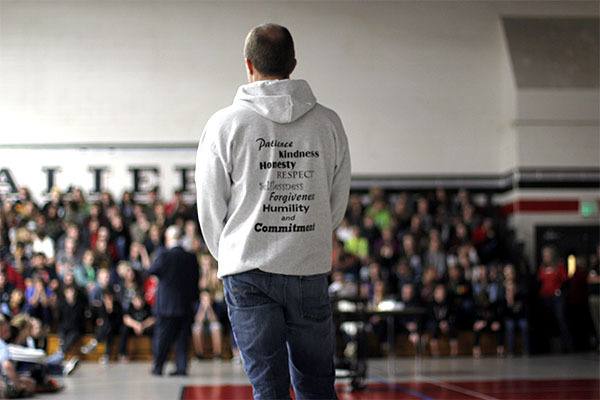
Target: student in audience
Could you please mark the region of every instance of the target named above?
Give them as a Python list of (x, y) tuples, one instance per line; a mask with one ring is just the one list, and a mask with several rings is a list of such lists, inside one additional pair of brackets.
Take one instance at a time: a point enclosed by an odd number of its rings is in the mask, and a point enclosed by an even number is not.
[(39, 228), (34, 232), (32, 248), (34, 252), (41, 253), (45, 255), (45, 257), (53, 262), (55, 257), (55, 253), (54, 242), (47, 234), (44, 228)]
[(0, 313), (7, 315), (11, 314), (9, 305), (12, 292), (14, 289), (13, 285), (8, 282), (6, 276), (5, 272), (0, 272)]
[(369, 215), (364, 215), (363, 219), (362, 224), (359, 225), (360, 231), (360, 236), (366, 240), (369, 248), (367, 256), (373, 252), (369, 249), (374, 249), (375, 241), (379, 239), (381, 235), (380, 230), (375, 223), (373, 218)]
[[(368, 305), (371, 309), (377, 310), (382, 301), (387, 300), (387, 290), (384, 281), (377, 276), (373, 276), (369, 283), (363, 283), (364, 293), (367, 299)], [(389, 353), (390, 350), (388, 342), (388, 321), (384, 318), (378, 315), (369, 316), (367, 328), (372, 331), (379, 342), (380, 347), (384, 353)]]
[(185, 222), (184, 229), (184, 234), (181, 240), (183, 248), (187, 251), (192, 252), (193, 250), (193, 244), (198, 235), (198, 230), (196, 222), (190, 219)]
[(121, 361), (128, 361), (127, 352), (127, 344), (130, 336), (141, 336), (143, 335), (152, 336), (152, 328), (155, 322), (155, 319), (152, 314), (150, 307), (145, 301), (142, 294), (140, 292), (136, 292), (132, 298), (130, 303), (123, 315), (123, 322), (120, 333), (119, 354)]
[(74, 277), (77, 285), (85, 289), (89, 293), (93, 288), (95, 283), (96, 275), (96, 269), (94, 263), (94, 259), (92, 250), (87, 249), (83, 254), (81, 261), (75, 268), (74, 273)]
[(396, 226), (400, 233), (400, 236), (409, 229), (411, 220), (412, 214), (411, 206), (409, 202), (408, 195), (406, 192), (402, 192), (397, 198), (393, 205), (392, 213), (394, 220)]
[(540, 283), (539, 296), (541, 299), (545, 315), (545, 325), (550, 326), (557, 325), (559, 329), (562, 351), (565, 352), (572, 350), (573, 346), (571, 335), (567, 324), (563, 286), (567, 279), (567, 272), (565, 266), (557, 258), (554, 248), (547, 246), (542, 249), (542, 263), (538, 270), (538, 278)]
[(73, 238), (66, 238), (64, 244), (64, 249), (59, 251), (56, 258), (56, 270), (57, 274), (61, 277), (68, 271), (72, 272), (75, 268), (80, 262), (80, 256), (77, 252), (77, 244)]
[(124, 191), (121, 197), (121, 201), (119, 206), (120, 212), (124, 219), (127, 224), (131, 223), (134, 217), (134, 212), (136, 204), (131, 191)]
[(47, 333), (42, 321), (36, 318), (30, 318), (30, 325), (31, 325), (28, 337), (26, 339), (26, 343), (27, 347), (42, 350), (46, 352), (48, 344), (47, 341)]
[(60, 353), (64, 356), (70, 351), (80, 338), (84, 330), (84, 319), (85, 301), (78, 293), (77, 289), (73, 286), (66, 286), (59, 297), (58, 304), (58, 331), (60, 339)]
[(27, 281), (35, 277), (41, 279), (44, 284), (47, 285), (53, 280), (58, 279), (55, 270), (51, 268), (47, 258), (44, 253), (34, 253), (31, 259), (30, 268), (24, 271), (25, 285), (29, 288)]
[(333, 240), (332, 257), (332, 271), (341, 271), (346, 274), (358, 274), (358, 270), (360, 267), (360, 259), (356, 256), (350, 253), (345, 250), (343, 242), (335, 239)]
[(15, 362), (18, 373), (26, 373), (36, 380), (36, 391), (55, 392), (62, 388), (47, 376), (51, 375), (55, 375), (59, 376), (70, 375), (78, 365), (78, 359), (75, 357), (71, 358), (67, 363), (63, 363), (63, 356), (58, 354), (47, 357), (45, 349), (36, 347), (45, 345), (45, 337), (42, 341), (41, 321), (30, 317), (25, 314), (21, 314), (12, 318), (10, 322), (11, 328), (11, 334), (9, 351), (10, 359)]
[(436, 284), (433, 294), (433, 300), (429, 305), (427, 325), (427, 329), (430, 339), (430, 349), (432, 356), (437, 357), (440, 355), (439, 346), (439, 338), (443, 336), (448, 337), (450, 346), (450, 354), (454, 356), (458, 355), (458, 344), (456, 326), (455, 328), (456, 315), (447, 297), (446, 287), (442, 284)]
[(349, 280), (347, 278), (341, 271), (334, 271), (332, 274), (332, 282), (329, 286), (328, 293), (331, 298), (355, 298), (358, 293), (358, 289), (356, 283)]
[(437, 273), (435, 267), (427, 267), (422, 276), (419, 288), (420, 301), (424, 304), (428, 304), (432, 303), (434, 295), (434, 290), (438, 284)]
[(151, 263), (151, 261), (146, 249), (141, 243), (137, 242), (133, 242), (130, 247), (129, 258), (129, 263), (135, 271), (141, 272), (148, 268)]
[[(401, 250), (402, 257), (406, 259), (413, 273), (417, 278), (421, 277), (424, 271), (424, 267), (422, 258), (417, 247), (417, 242), (415, 241), (415, 237), (411, 234), (405, 234), (402, 240), (402, 252)], [(437, 274), (437, 270), (435, 273)]]
[(139, 204), (134, 204), (133, 210), (134, 220), (130, 221), (129, 226), (130, 234), (132, 242), (135, 242), (143, 244), (147, 240), (150, 227), (150, 222), (147, 216), (144, 212), (142, 206)]
[(446, 255), (442, 248), (442, 244), (439, 235), (439, 231), (432, 231), (429, 240), (428, 249), (424, 257), (425, 264), (429, 266), (433, 266), (436, 270), (438, 277), (442, 278), (446, 276), (447, 272), (446, 265)]
[(497, 283), (493, 280), (488, 280), (488, 273), (485, 266), (477, 266), (473, 272), (473, 293), (475, 309), (475, 321), (473, 325), (474, 340), (473, 351), (473, 356), (477, 358), (481, 357), (482, 353), (480, 345), (481, 335), (485, 332), (491, 332), (495, 334), (496, 338), (496, 351), (499, 356), (504, 355), (504, 332), (502, 324), (502, 306), (503, 298)]
[(113, 255), (113, 260), (116, 261), (127, 259), (131, 243), (131, 239), (129, 233), (124, 224), (123, 217), (119, 214), (117, 209), (115, 207), (115, 213), (109, 217), (110, 239), (110, 243), (112, 243), (116, 252), (116, 259)]
[(474, 308), (471, 283), (465, 279), (463, 269), (454, 263), (448, 267), (448, 278), (447, 285), (449, 298), (453, 306), (457, 313), (457, 317), (456, 321), (458, 329), (466, 330), (470, 330), (472, 325), (474, 316), (473, 314)]
[(106, 268), (100, 268), (97, 272), (96, 281), (93, 285), (88, 291), (89, 301), (92, 306), (99, 307), (102, 301), (102, 296), (104, 291), (111, 289), (110, 281), (111, 275), (110, 271)]
[(9, 315), (16, 315), (22, 312), (24, 304), (25, 304), (25, 300), (23, 292), (19, 289), (14, 289), (11, 293), (9, 303)]
[(217, 277), (217, 264), (215, 259), (208, 253), (200, 253), (200, 275), (199, 286), (200, 290), (205, 289), (209, 291), (213, 310), (222, 327), (221, 335), (224, 335), (226, 330), (229, 328), (229, 318), (227, 314), (227, 307), (225, 301), (223, 287), (223, 281)]
[(375, 282), (382, 281), (387, 281), (387, 275), (378, 262), (372, 262), (365, 266), (360, 269), (361, 285), (365, 286), (366, 293), (368, 293), (368, 297), (372, 299), (374, 287)]
[[(404, 259), (400, 259), (396, 265), (391, 273), (390, 280), (390, 285), (394, 293), (399, 293), (403, 285), (408, 284), (414, 284), (416, 283), (414, 275), (408, 264), (408, 262)], [(414, 289), (418, 292), (418, 288)]]
[(31, 316), (40, 319), (45, 323), (49, 323), (51, 319), (50, 299), (53, 295), (52, 291), (39, 276), (35, 275), (32, 279), (28, 279), (27, 287), (25, 293), (25, 304), (24, 311)]
[(594, 334), (593, 321), (590, 315), (589, 302), (588, 282), (589, 278), (587, 257), (574, 256), (575, 266), (574, 270), (569, 271), (569, 278), (566, 283), (565, 298), (565, 310), (567, 322), (573, 345), (573, 350), (577, 352), (582, 352), (590, 350), (590, 345), (592, 342)]
[(123, 314), (120, 302), (116, 300), (113, 291), (108, 289), (103, 292), (102, 302), (100, 306), (95, 309), (96, 319), (96, 328), (95, 337), (87, 344), (80, 349), (81, 353), (86, 354), (90, 353), (101, 343), (105, 343), (105, 351), (98, 361), (103, 365), (109, 362), (113, 341), (118, 335), (121, 329)]
[[(43, 362), (49, 375), (64, 376), (71, 375), (79, 365), (79, 358), (75, 356), (69, 358), (66, 362), (64, 361), (65, 357), (61, 351), (45, 357)], [(26, 337), (24, 345), (29, 349), (40, 350), (47, 354), (47, 331), (40, 320), (35, 318), (30, 318), (29, 320), (30, 328)]]
[(222, 345), (223, 339), (222, 330), (222, 325), (213, 307), (211, 293), (206, 289), (200, 290), (200, 301), (198, 309), (195, 316), (194, 323), (192, 327), (192, 337), (194, 349), (197, 356), (201, 358), (208, 358), (205, 340), (205, 335), (209, 335), (211, 340), (211, 357), (222, 357)]
[(517, 326), (519, 328), (522, 340), (522, 355), (528, 355), (530, 351), (529, 342), (529, 326), (527, 316), (527, 294), (524, 287), (517, 279), (517, 275), (513, 264), (507, 264), (503, 269), (504, 277), (505, 304), (504, 323), (507, 342), (507, 350), (509, 355), (515, 354), (515, 339)]
[(4, 316), (0, 315), (0, 364), (2, 376), (4, 377), (4, 385), (2, 388), (2, 393), (3, 397), (9, 398), (26, 397), (32, 395), (35, 391), (35, 381), (24, 376), (18, 374), (15, 363), (10, 358), (9, 350), (7, 341), (10, 336), (10, 327), (8, 322)]
[(382, 230), (380, 239), (376, 240), (374, 248), (374, 253), (375, 257), (385, 270), (389, 271), (398, 260), (400, 253), (399, 243), (395, 237), (392, 227), (389, 227)]
[(373, 218), (376, 226), (381, 230), (385, 229), (390, 227), (392, 223), (392, 215), (386, 203), (383, 198), (374, 200), (373, 204), (367, 209), (366, 213), (369, 217)]
[(347, 252), (358, 257), (362, 260), (366, 260), (369, 254), (369, 241), (365, 237), (361, 236), (360, 227), (356, 226), (353, 226), (351, 235), (345, 243), (344, 248)]
[(163, 248), (163, 240), (162, 242), (163, 233), (160, 226), (155, 223), (150, 226), (149, 230), (148, 237), (145, 241), (144, 244), (151, 259), (154, 260), (159, 251)]
[[(400, 332), (403, 332), (407, 334), (409, 340), (417, 350), (419, 350), (420, 338), (420, 317), (413, 315), (406, 316), (403, 316), (398, 319), (398, 324), (400, 328)], [(421, 304), (417, 297), (414, 285), (410, 283), (406, 283), (401, 288), (400, 301), (404, 306), (406, 308), (413, 308), (420, 307)]]
[(350, 194), (349, 198), (348, 207), (345, 217), (346, 222), (342, 221), (340, 226), (345, 225), (360, 225), (362, 219), (364, 214), (364, 208), (360, 197), (356, 194)]
[[(23, 276), (24, 272), (30, 269), (30, 261), (25, 252), (25, 245), (21, 242), (17, 242), (14, 255), (7, 255), (8, 260), (3, 259), (0, 255), (0, 271), (6, 275), (6, 279), (13, 287), (23, 291), (25, 288), (24, 278)], [(11, 260), (12, 264), (8, 261)]]
[(121, 280), (119, 298), (120, 303), (124, 309), (128, 308), (134, 295), (140, 290), (140, 286), (138, 278), (138, 274), (136, 272), (129, 263), (125, 262), (120, 262), (118, 269)]

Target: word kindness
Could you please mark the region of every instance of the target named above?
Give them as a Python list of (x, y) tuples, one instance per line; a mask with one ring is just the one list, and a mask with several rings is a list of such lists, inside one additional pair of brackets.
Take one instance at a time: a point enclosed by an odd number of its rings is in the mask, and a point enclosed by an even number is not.
[[(297, 150), (293, 151), (287, 150), (279, 150), (278, 152), (279, 158), (319, 158), (319, 151), (303, 150)], [(293, 141), (286, 142), (275, 140), (268, 141), (262, 138), (256, 140), (259, 146), (258, 150), (260, 151), (264, 148), (288, 148), (293, 146)]]

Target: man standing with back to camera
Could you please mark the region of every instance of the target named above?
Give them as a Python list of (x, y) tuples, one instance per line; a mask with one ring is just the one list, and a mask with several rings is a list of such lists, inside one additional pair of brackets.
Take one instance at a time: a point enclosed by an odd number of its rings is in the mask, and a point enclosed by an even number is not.
[(337, 114), (317, 103), (307, 81), (288, 79), (296, 64), (294, 44), (290, 33), (284, 26), (265, 24), (252, 29), (246, 38), (244, 52), (248, 83), (239, 88), (232, 105), (215, 113), (207, 123), (199, 143), (196, 168), (196, 180), (199, 220), (207, 246), (219, 263), (218, 276), (224, 280), (225, 296), (234, 336), (241, 353), (244, 368), (252, 385), (255, 399), (290, 399), (290, 382), (298, 399), (335, 399), (333, 354), (335, 343), (331, 309), (327, 291), (327, 275), (331, 268), (332, 232), (342, 220), (347, 204), (350, 182), (350, 160), (347, 139)]
[(154, 313), (157, 320), (154, 328), (153, 341), (153, 367), (151, 373), (155, 375), (161, 375), (171, 346), (175, 343), (175, 363), (176, 369), (169, 374), (173, 376), (187, 376), (188, 358), (188, 349), (194, 310), (199, 294), (198, 282), (199, 278), (199, 266), (195, 255), (187, 252), (180, 245), (181, 232), (178, 226), (169, 226), (165, 233), (165, 250), (161, 251), (147, 271), (148, 274), (157, 276), (159, 281), (156, 293), (156, 301), (154, 307)]

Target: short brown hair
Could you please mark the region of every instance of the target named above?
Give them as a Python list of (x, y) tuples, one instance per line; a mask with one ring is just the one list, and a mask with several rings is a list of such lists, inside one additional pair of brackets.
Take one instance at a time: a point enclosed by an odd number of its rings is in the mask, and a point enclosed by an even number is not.
[(294, 43), (291, 35), (288, 29), (280, 25), (269, 23), (254, 27), (247, 36), (244, 51), (244, 57), (251, 61), (256, 70), (265, 75), (279, 77), (288, 77), (296, 65)]

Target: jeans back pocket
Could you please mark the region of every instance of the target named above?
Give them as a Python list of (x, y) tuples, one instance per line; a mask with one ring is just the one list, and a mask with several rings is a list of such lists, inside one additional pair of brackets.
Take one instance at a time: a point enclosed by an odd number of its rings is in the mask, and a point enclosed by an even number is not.
[(304, 276), (300, 278), (301, 304), (302, 317), (317, 321), (323, 321), (327, 319), (331, 316), (331, 306), (328, 294), (328, 285), (327, 274), (320, 274), (316, 275)]
[(253, 271), (247, 271), (237, 274), (225, 276), (223, 280), (226, 303), (230, 306), (241, 308), (245, 308), (263, 305), (272, 301), (268, 294), (270, 283), (270, 276), (266, 273), (257, 273)]

